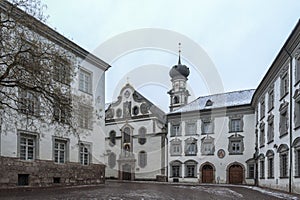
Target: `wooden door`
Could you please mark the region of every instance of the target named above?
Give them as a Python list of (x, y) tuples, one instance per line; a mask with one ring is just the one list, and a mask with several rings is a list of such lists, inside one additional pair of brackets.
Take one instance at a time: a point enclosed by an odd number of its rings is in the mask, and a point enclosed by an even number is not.
[(242, 184), (243, 182), (243, 168), (239, 165), (232, 165), (229, 169), (229, 183), (232, 184)]
[(122, 180), (131, 180), (131, 166), (129, 164), (125, 164), (124, 166), (123, 164), (122, 173)]
[(210, 165), (204, 165), (202, 168), (202, 183), (213, 183), (214, 179), (213, 174), (213, 167)]

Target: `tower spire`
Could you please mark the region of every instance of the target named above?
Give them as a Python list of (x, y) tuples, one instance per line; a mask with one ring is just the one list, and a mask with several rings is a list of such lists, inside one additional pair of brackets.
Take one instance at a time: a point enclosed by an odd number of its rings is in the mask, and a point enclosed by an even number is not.
[(178, 64), (181, 64), (181, 43), (179, 41), (178, 45), (179, 45), (178, 49), (179, 47), (178, 53), (179, 51), (179, 57)]

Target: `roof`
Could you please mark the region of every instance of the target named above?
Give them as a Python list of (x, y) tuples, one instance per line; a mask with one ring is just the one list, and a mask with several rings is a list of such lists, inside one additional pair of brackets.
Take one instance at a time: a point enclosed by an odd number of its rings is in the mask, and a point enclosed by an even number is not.
[(205, 96), (201, 96), (195, 100), (179, 109), (169, 113), (170, 114), (195, 111), (210, 109), (223, 108), (235, 106), (248, 105), (251, 103), (252, 97), (255, 91), (255, 89), (252, 89), (248, 90), (244, 90), (217, 94)]

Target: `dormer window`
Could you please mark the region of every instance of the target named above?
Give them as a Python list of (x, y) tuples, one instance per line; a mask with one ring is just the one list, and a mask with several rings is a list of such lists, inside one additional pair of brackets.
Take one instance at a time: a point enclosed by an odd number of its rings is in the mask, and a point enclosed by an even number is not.
[(205, 105), (205, 107), (210, 106), (214, 105), (213, 104), (213, 102), (209, 99), (208, 99)]

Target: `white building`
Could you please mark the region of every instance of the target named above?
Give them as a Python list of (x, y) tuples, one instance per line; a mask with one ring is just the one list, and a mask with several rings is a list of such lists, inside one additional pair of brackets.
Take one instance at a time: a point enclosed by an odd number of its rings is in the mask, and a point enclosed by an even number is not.
[(107, 135), (106, 140), (107, 160), (106, 177), (124, 180), (160, 180), (165, 176), (166, 170), (166, 124), (165, 113), (136, 91), (130, 84), (126, 84), (121, 90), (117, 101), (107, 105), (105, 122)]
[[(14, 8), (15, 15), (28, 17), (31, 20), (36, 32), (32, 33), (38, 35), (49, 43), (55, 45), (57, 49), (62, 49), (68, 52), (73, 59), (70, 68), (74, 69), (76, 75), (72, 80), (68, 80), (68, 72), (64, 66), (57, 67), (53, 77), (53, 85), (65, 85), (61, 87), (70, 88), (70, 95), (67, 97), (71, 99), (72, 110), (64, 112), (56, 107), (60, 105), (53, 105), (53, 116), (49, 113), (43, 113), (44, 109), (42, 103), (37, 95), (33, 95), (31, 91), (25, 91), (18, 88), (15, 91), (22, 102), (19, 112), (13, 111), (6, 107), (1, 110), (0, 149), (0, 187), (8, 187), (20, 185), (39, 186), (46, 186), (56, 184), (61, 185), (90, 184), (103, 183), (105, 170), (104, 161), (104, 143), (105, 139), (104, 126), (104, 83), (105, 79), (104, 72), (110, 66), (103, 61), (80, 47), (74, 43), (39, 21), (26, 14), (20, 9)], [(72, 116), (72, 120), (77, 120), (77, 129), (73, 130), (67, 129), (66, 118)], [(0, 13), (4, 13), (13, 6), (6, 1), (0, 1)], [(53, 124), (48, 122), (53, 120)]]

